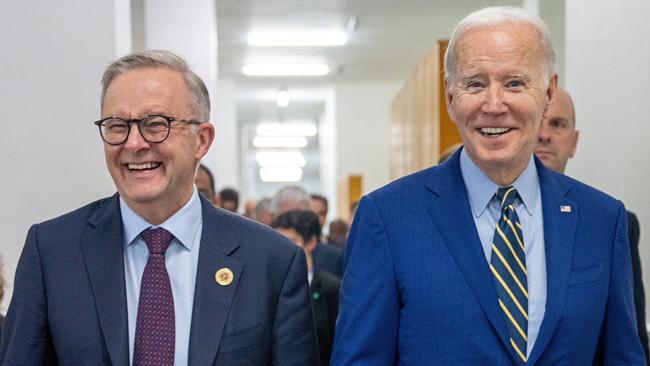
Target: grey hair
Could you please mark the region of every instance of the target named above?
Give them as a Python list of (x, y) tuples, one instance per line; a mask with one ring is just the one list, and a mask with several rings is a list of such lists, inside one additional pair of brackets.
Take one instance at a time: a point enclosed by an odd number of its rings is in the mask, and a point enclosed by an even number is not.
[(539, 31), (540, 43), (544, 59), (547, 80), (550, 80), (551, 75), (556, 72), (555, 56), (548, 28), (545, 22), (538, 17), (527, 13), (524, 9), (517, 7), (488, 7), (469, 14), (457, 24), (453, 32), (445, 54), (445, 77), (449, 85), (454, 78), (456, 71), (456, 59), (457, 57), (456, 46), (461, 37), (469, 30), (474, 28), (499, 25), (506, 23), (523, 23), (532, 25)]
[(310, 195), (302, 188), (298, 186), (285, 186), (276, 192), (276, 193), (272, 199), (272, 203), (271, 207), (275, 216), (284, 213), (279, 211), (280, 208), (288, 208), (285, 206), (290, 206), (290, 209), (310, 209), (311, 201)]
[(210, 102), (208, 90), (204, 83), (198, 75), (191, 70), (184, 59), (177, 55), (169, 51), (161, 50), (146, 50), (129, 54), (118, 59), (111, 63), (104, 72), (101, 82), (102, 86), (101, 97), (101, 107), (103, 105), (107, 90), (116, 77), (129, 71), (148, 68), (167, 68), (182, 74), (187, 85), (194, 99), (193, 108), (199, 119), (204, 122), (209, 120), (210, 114)]

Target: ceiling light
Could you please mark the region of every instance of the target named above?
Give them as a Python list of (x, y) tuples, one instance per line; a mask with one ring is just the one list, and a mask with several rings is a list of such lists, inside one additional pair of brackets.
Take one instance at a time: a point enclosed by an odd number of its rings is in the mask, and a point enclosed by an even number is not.
[(280, 90), (276, 95), (276, 102), (277, 106), (281, 108), (285, 108), (289, 105), (291, 100), (291, 96), (289, 92), (286, 90)]
[(264, 182), (298, 182), (302, 177), (302, 168), (260, 168), (259, 172), (261, 180)]
[(348, 40), (346, 32), (341, 30), (323, 30), (319, 31), (305, 30), (299, 30), (271, 31), (266, 30), (262, 31), (253, 31), (248, 34), (247, 41), (249, 46), (278, 46), (280, 47), (287, 46), (293, 47), (298, 46), (341, 46), (346, 44)]
[(300, 152), (296, 151), (263, 151), (255, 154), (255, 159), (262, 168), (278, 167), (293, 168), (300, 168), (305, 166), (306, 162), (304, 155)]
[(253, 145), (258, 148), (301, 148), (306, 147), (308, 143), (307, 138), (300, 136), (258, 136), (253, 139)]
[(268, 64), (264, 63), (259, 63), (257, 64), (245, 64), (241, 70), (244, 75), (249, 76), (324, 76), (330, 73), (330, 68), (324, 64), (288, 64), (272, 63)]
[(257, 136), (305, 136), (309, 137), (317, 135), (317, 129), (316, 124), (310, 121), (303, 121), (301, 122), (286, 122), (282, 123), (276, 122), (263, 122), (257, 125), (256, 132)]

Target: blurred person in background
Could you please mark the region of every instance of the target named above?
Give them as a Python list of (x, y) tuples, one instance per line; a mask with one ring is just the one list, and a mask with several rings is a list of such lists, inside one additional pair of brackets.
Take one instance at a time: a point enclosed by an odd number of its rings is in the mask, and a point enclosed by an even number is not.
[(308, 268), (308, 278), (310, 285), (313, 312), (316, 326), (321, 365), (329, 365), (334, 336), (335, 324), (338, 313), (338, 294), (340, 286), (340, 279), (314, 265), (313, 253), (317, 246), (321, 234), (320, 225), (317, 215), (309, 210), (293, 210), (283, 213), (274, 219), (271, 226), (304, 249), (306, 255)]

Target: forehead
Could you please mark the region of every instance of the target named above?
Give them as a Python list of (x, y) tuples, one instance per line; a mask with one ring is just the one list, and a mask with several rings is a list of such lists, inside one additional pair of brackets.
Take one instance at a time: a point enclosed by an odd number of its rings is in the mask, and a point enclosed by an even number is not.
[(148, 106), (161, 106), (169, 108), (177, 108), (188, 105), (191, 101), (191, 96), (183, 75), (176, 71), (163, 67), (158, 67), (154, 68), (143, 68), (131, 70), (117, 76), (110, 84), (107, 89), (103, 105), (104, 108), (134, 109), (145, 108)]
[(476, 26), (468, 29), (459, 38), (456, 50), (457, 62), (457, 70), (461, 76), (466, 73), (481, 72), (486, 65), (505, 70), (515, 69), (513, 71), (520, 72), (535, 71), (544, 65), (544, 61), (539, 31), (532, 24), (511, 22), (501, 24)]

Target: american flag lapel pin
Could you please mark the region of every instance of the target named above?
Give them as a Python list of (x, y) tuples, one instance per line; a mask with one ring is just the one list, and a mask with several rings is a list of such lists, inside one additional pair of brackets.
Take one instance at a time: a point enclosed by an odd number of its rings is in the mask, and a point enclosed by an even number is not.
[(570, 205), (560, 205), (560, 212), (565, 213), (570, 213), (572, 210)]

